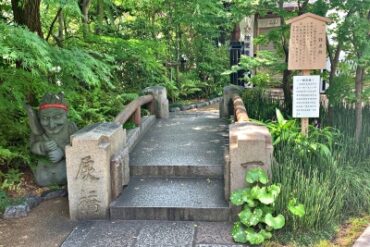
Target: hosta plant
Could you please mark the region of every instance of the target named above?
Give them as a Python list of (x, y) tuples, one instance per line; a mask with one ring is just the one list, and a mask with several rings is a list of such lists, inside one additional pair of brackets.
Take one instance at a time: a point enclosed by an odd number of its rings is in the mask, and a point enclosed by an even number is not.
[[(283, 228), (285, 224), (285, 217), (281, 214), (275, 212), (275, 202), (280, 193), (280, 185), (276, 184), (269, 184), (269, 178), (265, 170), (261, 168), (252, 168), (246, 173), (245, 180), (249, 187), (233, 192), (230, 198), (232, 204), (236, 206), (242, 206), (242, 210), (238, 215), (238, 221), (234, 223), (232, 230), (232, 236), (235, 242), (241, 243), (260, 244), (272, 237), (272, 231)], [(304, 206), (299, 204), (295, 198), (289, 200), (288, 209), (294, 216), (303, 217), (305, 213)]]

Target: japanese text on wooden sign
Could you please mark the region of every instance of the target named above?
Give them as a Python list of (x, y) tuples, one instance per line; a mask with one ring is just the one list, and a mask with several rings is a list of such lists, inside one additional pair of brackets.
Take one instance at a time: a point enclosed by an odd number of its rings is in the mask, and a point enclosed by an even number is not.
[(320, 99), (319, 85), (320, 83), (320, 76), (294, 76), (293, 81), (293, 118), (315, 118), (319, 117)]
[(325, 68), (326, 62), (326, 23), (315, 19), (310, 17), (306, 17), (291, 24), (291, 28), (289, 48), (289, 59), (288, 70), (294, 70), (322, 69)]

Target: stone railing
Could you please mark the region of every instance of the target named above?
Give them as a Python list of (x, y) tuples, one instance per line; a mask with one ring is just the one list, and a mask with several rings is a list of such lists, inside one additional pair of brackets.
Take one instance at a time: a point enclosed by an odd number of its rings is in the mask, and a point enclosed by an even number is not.
[[(139, 139), (150, 127), (154, 123), (156, 118), (168, 118), (169, 114), (168, 107), (167, 93), (165, 88), (157, 86), (148, 88), (144, 90), (145, 96), (142, 96), (128, 104), (117, 116), (113, 122), (93, 124), (80, 130), (71, 137), (71, 145), (66, 146), (66, 157), (70, 218), (73, 220), (79, 220), (104, 219), (109, 218), (109, 204), (121, 193), (123, 186), (128, 184), (130, 176), (129, 173), (129, 153), (133, 148)], [(135, 123), (137, 128), (127, 131), (121, 127), (131, 117)], [(153, 115), (141, 118), (141, 106), (148, 105), (149, 110)]]
[(249, 118), (244, 103), (242, 99), (239, 95), (236, 95), (234, 96), (233, 97), (234, 118), (234, 121), (239, 123), (244, 122), (249, 122)]
[(267, 171), (270, 175), (270, 170), (273, 152), (272, 139), (271, 135), (266, 127), (255, 123), (250, 122), (246, 109), (241, 97), (238, 95), (245, 89), (232, 85), (224, 88), (224, 97), (220, 104), (220, 117), (229, 118), (234, 114), (234, 122), (229, 125), (229, 146), (225, 151), (225, 169), (224, 173), (225, 181), (225, 197), (228, 201), (231, 192), (238, 189), (246, 187), (245, 180), (245, 172), (249, 169), (255, 167), (261, 167)]

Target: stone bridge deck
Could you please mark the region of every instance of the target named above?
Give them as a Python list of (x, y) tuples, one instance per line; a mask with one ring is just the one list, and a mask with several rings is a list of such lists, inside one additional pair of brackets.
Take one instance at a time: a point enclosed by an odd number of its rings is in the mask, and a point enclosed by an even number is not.
[(111, 219), (138, 220), (204, 220), (223, 221), (229, 219), (229, 209), (228, 204), (224, 199), (224, 183), (223, 179), (224, 159), (224, 151), (228, 141), (227, 123), (218, 117), (218, 113), (206, 112), (187, 112), (183, 113), (173, 113), (168, 120), (160, 119), (142, 139), (130, 154), (130, 168), (131, 178), (130, 182), (118, 199), (112, 203), (110, 209)]

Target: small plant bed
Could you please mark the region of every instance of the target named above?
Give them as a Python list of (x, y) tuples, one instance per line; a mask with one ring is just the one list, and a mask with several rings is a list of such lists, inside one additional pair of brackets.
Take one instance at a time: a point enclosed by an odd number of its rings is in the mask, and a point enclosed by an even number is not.
[[(300, 246), (306, 242), (317, 242), (311, 246), (316, 247), (348, 247), (352, 246), (357, 239), (370, 224), (370, 215), (364, 215), (357, 217), (352, 217), (346, 220), (344, 224), (340, 225), (336, 232), (331, 239), (327, 240), (321, 240), (319, 239), (325, 237), (325, 235), (320, 236), (320, 233), (314, 233), (309, 234), (302, 239), (296, 238), (296, 240), (287, 240), (293, 238), (287, 233), (279, 233), (275, 236), (274, 240), (269, 241), (264, 244), (265, 247), (289, 247)], [(286, 241), (283, 245), (281, 242), (279, 244), (279, 239), (286, 239)]]
[(66, 196), (66, 190), (59, 186), (45, 187), (40, 187), (34, 182), (33, 173), (28, 169), (24, 169), (22, 173), (19, 170), (13, 169), (7, 172), (0, 189), (0, 216), (7, 218), (15, 218), (27, 216), (30, 210), (35, 207), (39, 205), (42, 201), (58, 197)]
[[(247, 91), (244, 96), (245, 102), (258, 102), (258, 104), (246, 103), (247, 112), (251, 118), (266, 125), (272, 134), (274, 149), (274, 161), (272, 165), (272, 183), (281, 185), (281, 191), (274, 204), (275, 210), (285, 216), (285, 227), (277, 232), (266, 246), (349, 246), (361, 234), (365, 227), (368, 215), (370, 211), (370, 138), (370, 109), (369, 105), (363, 108), (363, 126), (361, 138), (357, 141), (354, 137), (355, 129), (355, 109), (341, 104), (333, 105), (334, 115), (329, 122), (329, 113), (324, 110), (320, 113), (320, 119), (315, 120), (320, 124), (309, 126), (309, 136), (301, 135), (299, 120), (289, 118), (289, 110), (270, 99), (265, 99), (258, 93)], [(301, 219), (290, 215), (286, 207), (293, 196), (304, 205), (305, 214)], [(281, 112), (275, 108), (282, 108)]]

